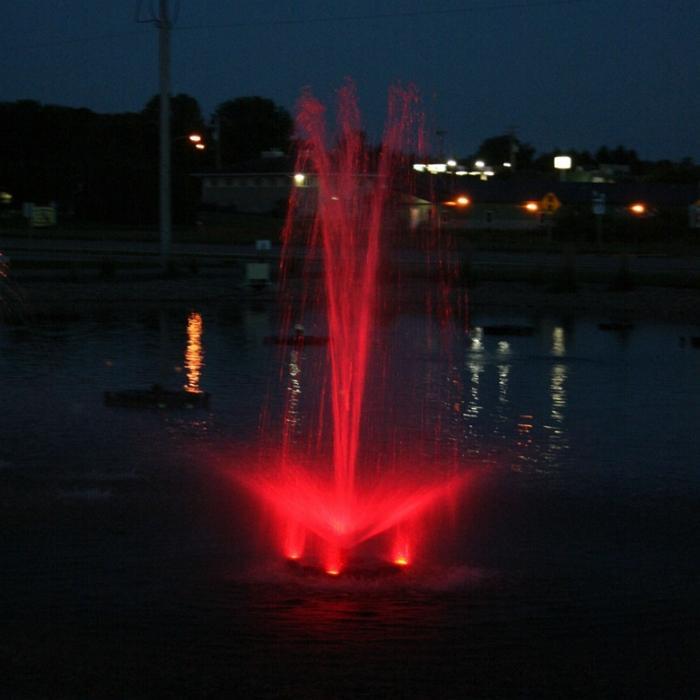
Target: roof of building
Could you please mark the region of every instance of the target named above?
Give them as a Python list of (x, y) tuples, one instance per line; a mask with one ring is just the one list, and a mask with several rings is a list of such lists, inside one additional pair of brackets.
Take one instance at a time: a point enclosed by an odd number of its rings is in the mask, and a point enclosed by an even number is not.
[(279, 174), (283, 173), (286, 174), (294, 172), (295, 158), (288, 156), (283, 156), (279, 157), (265, 157), (244, 161), (231, 165), (224, 169), (202, 172), (193, 173), (196, 177), (227, 176), (250, 174), (267, 174), (272, 173)]
[(511, 203), (532, 200), (541, 200), (547, 193), (553, 193), (564, 204), (589, 204), (595, 193), (604, 194), (608, 204), (626, 204), (638, 200), (657, 206), (686, 206), (697, 200), (700, 193), (698, 186), (693, 184), (643, 183), (634, 182), (614, 183), (566, 182), (555, 180), (521, 178), (483, 181), (471, 178), (425, 176), (417, 182), (416, 194), (434, 200), (441, 201), (462, 194), (468, 195), (473, 202), (494, 203)]
[[(700, 197), (700, 188), (694, 184), (626, 182), (606, 183), (582, 182), (569, 182), (521, 172), (508, 179), (492, 179), (484, 181), (471, 177), (465, 177), (417, 174), (413, 190), (410, 194), (424, 201), (445, 201), (461, 194), (468, 195), (473, 202), (500, 204), (517, 203), (532, 200), (540, 200), (551, 191), (564, 204), (587, 204), (591, 202), (594, 193), (603, 193), (608, 203), (625, 205), (636, 200), (647, 202), (653, 206), (688, 206)], [(274, 155), (237, 163), (225, 169), (194, 173), (197, 177), (219, 177), (264, 174), (292, 174), (295, 169), (295, 158), (291, 156), (278, 156)]]

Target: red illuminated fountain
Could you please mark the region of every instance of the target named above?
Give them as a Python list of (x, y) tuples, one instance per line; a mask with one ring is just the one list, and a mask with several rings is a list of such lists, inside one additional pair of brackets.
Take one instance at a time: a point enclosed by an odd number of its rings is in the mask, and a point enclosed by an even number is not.
[[(351, 570), (357, 560), (387, 561), (396, 569), (413, 563), (417, 547), (430, 533), (427, 524), (439, 505), (452, 503), (464, 479), (439, 445), (428, 448), (424, 436), (408, 437), (392, 420), (396, 413), (374, 395), (390, 385), (387, 358), (378, 329), (378, 318), (392, 305), (381, 278), (389, 252), (388, 230), (403, 230), (391, 217), (398, 179), (407, 173), (407, 153), (420, 149), (420, 119), (416, 114), (416, 90), (394, 88), (389, 95), (389, 115), (381, 149), (370, 153), (364, 144), (353, 86), (349, 84), (339, 91), (338, 130), (334, 147), (328, 147), (324, 106), (310, 94), (301, 98), (297, 123), (301, 138), (297, 167), (297, 185), (291, 200), (286, 232), (282, 282), (290, 297), (281, 337), (296, 338), (291, 328), (314, 314), (324, 318), (327, 345), (305, 349), (298, 324), (297, 343), (291, 342), (282, 349), (291, 374), (280, 448), (255, 471), (239, 478), (272, 512), (282, 554), (305, 570), (318, 570), (334, 576)], [(420, 295), (423, 315), (435, 326), (435, 310), (444, 324), (447, 308), (442, 280)], [(307, 268), (302, 291), (293, 292), (289, 265), (303, 235), (308, 266), (316, 264), (317, 275)], [(301, 364), (315, 386), (308, 415), (302, 415), (300, 382)], [(426, 403), (416, 399), (417, 410), (423, 411), (422, 424), (432, 439), (439, 420), (426, 414)], [(427, 332), (412, 341), (435, 352), (435, 333)]]

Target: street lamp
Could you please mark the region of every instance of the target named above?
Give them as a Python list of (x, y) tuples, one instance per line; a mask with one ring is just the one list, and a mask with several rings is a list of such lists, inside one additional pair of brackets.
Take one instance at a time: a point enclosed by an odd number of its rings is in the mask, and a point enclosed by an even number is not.
[(446, 206), (453, 207), (459, 207), (463, 208), (468, 206), (472, 203), (469, 197), (465, 195), (460, 195), (455, 198), (448, 200), (442, 203)]
[(203, 136), (197, 132), (191, 132), (171, 139), (173, 144), (183, 141), (188, 141), (195, 149), (200, 150), (204, 150), (206, 147)]
[(206, 150), (206, 144), (202, 135), (196, 131), (173, 138), (172, 141), (173, 145), (180, 142), (186, 141), (195, 149), (201, 151)]

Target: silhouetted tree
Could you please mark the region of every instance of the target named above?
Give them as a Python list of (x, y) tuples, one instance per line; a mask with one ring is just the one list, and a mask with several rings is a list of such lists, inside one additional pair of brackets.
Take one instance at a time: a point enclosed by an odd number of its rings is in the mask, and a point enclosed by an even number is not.
[(96, 115), (88, 110), (41, 104), (31, 100), (24, 100), (12, 103), (0, 103), (0, 132), (4, 136), (0, 140), (0, 182), (14, 197), (16, 202), (33, 201), (37, 203), (62, 202), (70, 209), (73, 204), (73, 193), (85, 176), (85, 168), (89, 158), (88, 145), (93, 139), (96, 127)]
[(642, 174), (640, 179), (646, 182), (689, 183), (700, 183), (700, 164), (695, 164), (692, 158), (685, 158), (679, 163), (668, 160), (662, 160), (655, 162), (643, 162), (641, 165)]
[[(0, 104), (0, 186), (12, 194), (17, 207), (25, 200), (41, 204), (58, 203), (60, 220), (69, 217), (97, 222), (140, 224), (154, 224), (158, 215), (158, 101), (155, 97), (141, 113), (98, 114), (89, 110), (42, 104), (29, 100)], [(198, 200), (197, 181), (188, 174), (202, 168), (202, 152), (195, 150), (185, 138), (177, 139), (196, 129), (203, 131), (204, 121), (196, 101), (186, 94), (173, 97), (173, 215), (176, 222), (190, 221)]]
[(276, 104), (272, 100), (256, 96), (238, 98), (224, 102), (217, 107), (215, 116), (219, 129), (221, 162), (224, 166), (258, 157), (262, 151), (274, 149), (288, 150), (293, 127), (293, 119), (286, 109)]
[(609, 148), (603, 145), (596, 153), (596, 159), (599, 165), (609, 164), (620, 165), (625, 165), (629, 167), (631, 173), (638, 174), (640, 169), (640, 162), (639, 157), (634, 149), (621, 146), (614, 148)]
[[(202, 114), (199, 104), (195, 98), (185, 93), (181, 93), (171, 97), (170, 103), (171, 107), (171, 136), (174, 142), (185, 141), (187, 136), (192, 133), (198, 133), (204, 136), (206, 132), (205, 120)], [(158, 132), (160, 111), (160, 95), (155, 95), (146, 104), (142, 113), (149, 127)]]
[(639, 162), (638, 155), (634, 149), (628, 149), (620, 145), (615, 148), (611, 149), (605, 146), (599, 148), (596, 154), (596, 159), (599, 164), (606, 164), (627, 165), (634, 168)]
[[(209, 169), (213, 164), (213, 144), (209, 135), (198, 101), (190, 95), (181, 93), (171, 97), (171, 122), (170, 126), (172, 145), (171, 155), (172, 177), (172, 197), (173, 217), (175, 221), (188, 221), (192, 219), (198, 204), (199, 194), (199, 184), (189, 173)], [(142, 112), (146, 130), (152, 167), (158, 169), (160, 102), (160, 95), (155, 95), (147, 103)], [(188, 140), (188, 136), (193, 133), (201, 134), (207, 150), (201, 151), (195, 149), (193, 143)]]
[(518, 169), (528, 169), (531, 165), (535, 150), (531, 145), (521, 141), (511, 133), (487, 138), (483, 141), (477, 150), (468, 160), (483, 159), (487, 164), (497, 167), (504, 162), (513, 162)]

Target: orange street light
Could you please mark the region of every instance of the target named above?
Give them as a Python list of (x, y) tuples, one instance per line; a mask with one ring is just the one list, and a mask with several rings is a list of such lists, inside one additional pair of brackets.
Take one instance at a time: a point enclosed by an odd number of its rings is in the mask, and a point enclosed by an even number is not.
[(539, 206), (538, 202), (533, 201), (529, 201), (524, 204), (524, 207), (528, 212), (533, 213), (537, 213), (539, 210)]
[(464, 207), (468, 206), (470, 203), (470, 198), (464, 195), (461, 195), (456, 198), (455, 203), (457, 206)]
[(187, 142), (196, 149), (201, 151), (206, 149), (204, 138), (201, 134), (196, 132), (185, 134), (173, 138), (172, 141), (173, 144), (184, 142)]
[(628, 207), (630, 212), (638, 217), (647, 213), (647, 206), (643, 203), (637, 202), (632, 204)]

